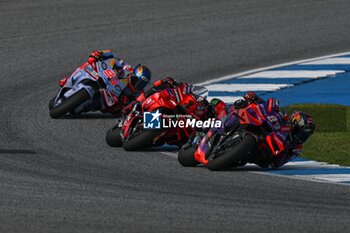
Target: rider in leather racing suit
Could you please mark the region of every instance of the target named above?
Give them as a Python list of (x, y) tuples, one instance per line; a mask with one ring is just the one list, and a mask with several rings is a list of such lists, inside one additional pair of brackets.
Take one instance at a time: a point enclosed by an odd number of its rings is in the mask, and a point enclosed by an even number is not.
[[(96, 62), (103, 61), (110, 59), (115, 63), (112, 66), (119, 79), (127, 86), (119, 97), (114, 96), (115, 100), (114, 99), (115, 104), (111, 106), (106, 106), (106, 108), (100, 111), (105, 112), (111, 113), (117, 117), (121, 116), (123, 108), (133, 101), (142, 93), (143, 93), (144, 89), (151, 80), (151, 71), (144, 65), (138, 64), (133, 68), (121, 58), (117, 57), (114, 53), (109, 50), (94, 50), (90, 55), (86, 63), (80, 67), (83, 68), (90, 64), (96, 71)], [(66, 77), (59, 82), (59, 86), (64, 86), (68, 77)]]
[[(150, 96), (167, 88), (177, 87), (181, 84), (185, 84), (189, 92), (192, 92), (193, 87), (192, 84), (181, 82), (174, 79), (170, 77), (167, 77), (164, 79), (156, 81), (150, 89), (140, 95), (137, 100), (128, 105), (124, 110), (124, 114), (129, 113), (135, 104), (142, 102)], [(195, 114), (198, 119), (204, 120), (210, 118), (217, 118), (216, 113), (222, 117), (224, 111), (222, 111), (223, 106), (227, 106), (220, 100), (216, 98), (216, 105), (210, 104), (206, 99), (201, 96), (197, 95), (193, 93), (196, 99), (196, 106), (197, 106)]]
[[(270, 166), (273, 168), (277, 168), (282, 166), (293, 159), (299, 156), (301, 152), (302, 148), (302, 144), (312, 135), (315, 129), (315, 125), (312, 118), (304, 112), (296, 111), (290, 116), (280, 110), (278, 104), (278, 100), (271, 98), (267, 100), (268, 104), (268, 108), (272, 108), (273, 109), (280, 114), (283, 120), (282, 124), (282, 130), (289, 131), (289, 135), (284, 143), (285, 150), (277, 156), (272, 155), (274, 154), (267, 152), (270, 150), (262, 150), (265, 152), (257, 152), (261, 154), (255, 154), (252, 160), (248, 161), (249, 162), (257, 164), (261, 167), (266, 168)], [(249, 92), (244, 96), (244, 100), (238, 100), (234, 103), (233, 108), (241, 108), (246, 106), (252, 102), (261, 103), (266, 102), (259, 97), (253, 92)]]

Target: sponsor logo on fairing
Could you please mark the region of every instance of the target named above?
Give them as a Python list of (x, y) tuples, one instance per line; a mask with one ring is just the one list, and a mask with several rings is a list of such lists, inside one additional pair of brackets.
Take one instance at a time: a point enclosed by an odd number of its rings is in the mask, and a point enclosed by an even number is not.
[(107, 64), (103, 62), (101, 64), (102, 69), (105, 70), (107, 69)]
[(183, 115), (179, 114), (173, 115), (167, 115), (160, 113), (158, 109), (157, 111), (153, 112), (144, 112), (144, 129), (155, 129), (186, 128), (190, 128), (188, 127), (195, 128), (220, 128), (222, 125), (222, 121), (212, 118), (205, 120), (199, 120), (195, 119), (192, 115)]

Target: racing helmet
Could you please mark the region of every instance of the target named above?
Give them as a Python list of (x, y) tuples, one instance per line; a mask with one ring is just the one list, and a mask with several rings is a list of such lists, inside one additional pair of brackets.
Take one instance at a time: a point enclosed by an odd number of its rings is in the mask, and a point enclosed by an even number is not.
[(226, 104), (220, 99), (216, 98), (214, 98), (210, 101), (209, 106), (209, 117), (213, 118), (217, 118), (220, 119), (225, 116), (226, 116), (227, 110)]
[(137, 64), (133, 69), (133, 73), (130, 77), (130, 81), (129, 82), (132, 88), (139, 91), (140, 90), (144, 89), (150, 81), (151, 79), (151, 72), (145, 65)]
[(313, 134), (316, 127), (313, 121), (312, 117), (305, 113), (300, 111), (295, 111), (290, 117), (290, 121), (292, 125), (292, 130), (290, 135), (291, 137), (292, 142), (298, 144), (302, 144)]

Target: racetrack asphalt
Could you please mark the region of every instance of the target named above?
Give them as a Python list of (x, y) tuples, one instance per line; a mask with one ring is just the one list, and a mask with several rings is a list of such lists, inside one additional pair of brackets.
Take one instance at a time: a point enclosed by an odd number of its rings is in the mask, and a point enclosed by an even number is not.
[(57, 82), (85, 61), (93, 49), (111, 49), (132, 64), (145, 63), (152, 69), (154, 80), (170, 75), (176, 78), (196, 83), (237, 72), (274, 64), (350, 50), (350, 2), (346, 0), (306, 0), (284, 1), (277, 0), (175, 1), (152, 0), (148, 1), (87, 1), (1, 0), (0, 5), (0, 61), (1, 72), (0, 103), (0, 232), (350, 232), (350, 187), (325, 183), (318, 183), (258, 174), (244, 171), (212, 172), (202, 168), (182, 168), (174, 158), (166, 156), (156, 151), (127, 152), (106, 146), (104, 139), (106, 130), (113, 125), (114, 120), (99, 114), (88, 114), (81, 118), (50, 119), (47, 105), (58, 89)]

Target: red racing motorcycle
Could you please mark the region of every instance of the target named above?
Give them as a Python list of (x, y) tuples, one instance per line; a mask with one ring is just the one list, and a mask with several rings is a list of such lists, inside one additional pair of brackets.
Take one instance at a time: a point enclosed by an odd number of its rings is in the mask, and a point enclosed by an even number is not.
[[(135, 151), (147, 147), (160, 146), (164, 144), (181, 146), (188, 141), (189, 137), (195, 133), (192, 127), (180, 127), (180, 125), (169, 124), (167, 128), (160, 125), (165, 121), (169, 123), (174, 122), (180, 122), (185, 120), (185, 118), (199, 118), (196, 114), (197, 104), (196, 97), (193, 91), (193, 87), (185, 83), (181, 83), (175, 87), (165, 89), (159, 92), (153, 94), (141, 103), (135, 104), (132, 110), (123, 121), (120, 122), (111, 129), (107, 131), (106, 138), (107, 144), (113, 147), (119, 147), (123, 146), (124, 149), (130, 151)], [(147, 117), (151, 117), (150, 122), (146, 123)], [(202, 89), (200, 92), (205, 93)]]
[(194, 166), (202, 164), (212, 170), (217, 170), (230, 168), (238, 166), (242, 166), (249, 162), (259, 161), (259, 157), (265, 152), (270, 155), (277, 156), (285, 149), (284, 144), (290, 130), (290, 127), (283, 125), (282, 117), (272, 106), (269, 101), (262, 103), (252, 103), (239, 109), (235, 109), (222, 120), (222, 126), (218, 128), (212, 128), (205, 134), (193, 136), (182, 148), (178, 153), (178, 160), (181, 165), (186, 166)]

